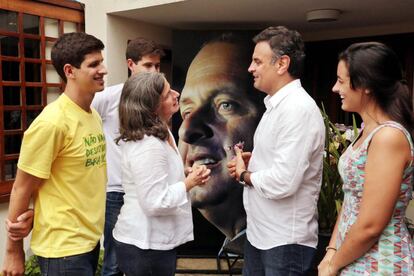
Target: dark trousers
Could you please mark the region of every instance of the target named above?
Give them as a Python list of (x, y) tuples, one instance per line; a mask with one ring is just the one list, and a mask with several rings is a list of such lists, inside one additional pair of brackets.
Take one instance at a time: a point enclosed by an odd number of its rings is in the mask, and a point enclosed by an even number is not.
[(121, 276), (124, 274), (119, 270), (118, 262), (116, 257), (114, 239), (112, 233), (114, 227), (117, 221), (118, 216), (122, 207), (124, 203), (123, 197), (125, 193), (115, 192), (108, 192), (106, 195), (105, 225), (104, 230), (104, 243), (103, 241), (104, 249), (104, 256), (102, 270), (102, 276)]
[(246, 241), (244, 255), (244, 259), (243, 276), (280, 276), (307, 275), (310, 273), (312, 266), (312, 261), (316, 251), (316, 249), (306, 246), (294, 244), (279, 246), (266, 250), (260, 250), (251, 245), (247, 239)]
[(57, 258), (46, 258), (37, 256), (42, 276), (94, 276), (96, 271), (99, 256), (100, 246), (99, 241), (95, 248), (91, 251), (86, 253), (75, 255)]
[(172, 276), (175, 274), (176, 264), (176, 249), (168, 250), (152, 250), (150, 249), (144, 250), (132, 245), (119, 242), (115, 240), (115, 249), (120, 269), (124, 272), (126, 276)]

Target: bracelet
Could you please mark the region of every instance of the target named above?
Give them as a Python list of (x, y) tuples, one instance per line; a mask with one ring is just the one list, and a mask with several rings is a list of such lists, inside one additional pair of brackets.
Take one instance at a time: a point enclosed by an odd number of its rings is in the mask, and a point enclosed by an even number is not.
[(325, 249), (326, 253), (328, 250), (332, 250), (336, 251), (338, 250), (334, 247), (327, 246)]

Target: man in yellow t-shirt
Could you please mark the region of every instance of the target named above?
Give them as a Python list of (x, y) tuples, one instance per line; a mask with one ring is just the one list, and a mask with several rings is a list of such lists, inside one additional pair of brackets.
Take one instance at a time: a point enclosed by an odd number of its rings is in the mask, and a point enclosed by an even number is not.
[[(66, 83), (65, 91), (56, 101), (47, 106), (26, 131), (23, 139), (16, 177), (10, 199), (8, 220), (15, 222), (17, 217), (28, 209), (30, 198), (34, 198), (34, 220), (31, 244), (32, 251), (37, 255), (43, 275), (94, 275), (99, 255), (99, 240), (102, 233), (104, 221), (106, 172), (105, 143), (100, 116), (90, 106), (96, 92), (103, 90), (104, 86), (103, 78), (106, 73), (101, 52), (105, 46), (100, 40), (84, 33), (69, 33), (61, 36), (56, 42), (52, 50), (52, 62), (57, 72)], [(16, 241), (8, 236), (3, 272), (5, 276), (24, 274), (24, 256), (22, 240)]]

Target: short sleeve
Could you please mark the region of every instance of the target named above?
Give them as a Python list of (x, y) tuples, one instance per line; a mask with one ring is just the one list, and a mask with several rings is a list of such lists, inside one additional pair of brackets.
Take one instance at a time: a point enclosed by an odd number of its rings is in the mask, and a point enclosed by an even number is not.
[(37, 121), (35, 120), (30, 127), (24, 134), (18, 165), (18, 168), (34, 176), (45, 179), (49, 178), (52, 164), (65, 142), (65, 136), (64, 131), (52, 123), (45, 121)]

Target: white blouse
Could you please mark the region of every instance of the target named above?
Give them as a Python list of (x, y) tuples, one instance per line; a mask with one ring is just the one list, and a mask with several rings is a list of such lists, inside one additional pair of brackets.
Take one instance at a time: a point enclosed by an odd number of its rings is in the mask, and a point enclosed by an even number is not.
[(122, 156), (122, 185), (125, 191), (124, 200), (117, 222), (113, 231), (114, 238), (120, 242), (133, 245), (143, 249), (168, 250), (176, 247), (193, 239), (193, 226), (190, 200), (183, 181), (185, 177), (182, 160), (177, 150), (172, 148), (168, 143), (152, 136), (146, 136), (141, 140), (135, 142), (131, 141), (121, 144)]

